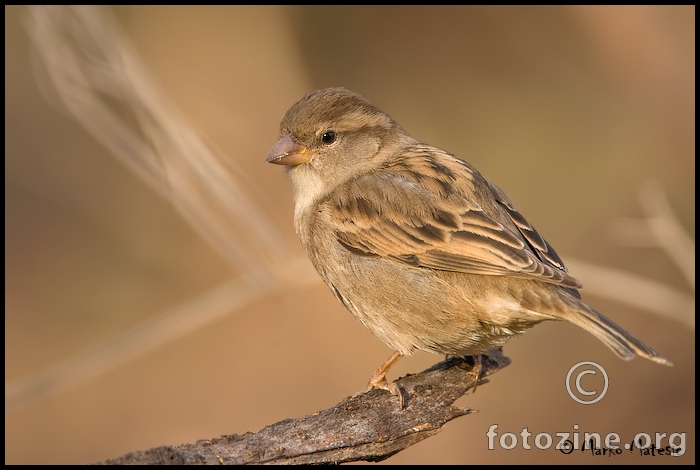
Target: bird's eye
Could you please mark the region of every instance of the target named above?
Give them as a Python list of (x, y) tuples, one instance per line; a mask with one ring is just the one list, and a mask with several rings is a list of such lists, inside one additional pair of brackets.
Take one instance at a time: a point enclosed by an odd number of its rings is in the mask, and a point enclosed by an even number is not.
[(335, 131), (329, 130), (322, 134), (321, 139), (324, 144), (329, 144), (333, 143), (336, 139), (336, 135)]

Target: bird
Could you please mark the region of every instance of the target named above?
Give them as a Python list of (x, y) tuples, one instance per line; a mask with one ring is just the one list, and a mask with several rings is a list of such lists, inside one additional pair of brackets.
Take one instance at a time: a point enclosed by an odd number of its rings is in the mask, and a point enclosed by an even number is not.
[(346, 88), (336, 87), (313, 91), (291, 106), (280, 123), (279, 140), (270, 151), (265, 162), (286, 166), (295, 204), (294, 217), (295, 231), (313, 266), (338, 300), (361, 323), (395, 352), (372, 374), (366, 390), (382, 388), (397, 396), (403, 408), (404, 396), (395, 382), (388, 382), (385, 375), (398, 360), (419, 350), (450, 356), (471, 356), (477, 359), (544, 320), (567, 320), (595, 336), (625, 361), (638, 356), (671, 367), (668, 359), (583, 302), (579, 290), (583, 285), (571, 275), (553, 248), (516, 209), (504, 192), (464, 160), (440, 148), (416, 140), (371, 102)]

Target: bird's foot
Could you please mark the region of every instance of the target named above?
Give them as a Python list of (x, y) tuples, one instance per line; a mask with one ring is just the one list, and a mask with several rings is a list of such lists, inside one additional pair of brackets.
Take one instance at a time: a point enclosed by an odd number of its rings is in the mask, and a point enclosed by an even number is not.
[(369, 383), (367, 389), (366, 388), (365, 393), (374, 389), (382, 389), (388, 391), (399, 399), (400, 410), (405, 407), (405, 401), (403, 391), (395, 382), (388, 382), (384, 376), (379, 380), (375, 380), (373, 376)]
[(375, 371), (371, 377), (365, 392), (375, 389), (381, 389), (389, 391), (393, 395), (397, 396), (399, 399), (400, 408), (403, 409), (405, 405), (405, 401), (403, 392), (395, 382), (388, 382), (386, 379), (386, 375), (391, 366), (399, 360), (403, 355), (397, 351), (392, 354), (392, 356)]
[(480, 381), (483, 370), (482, 355), (478, 354), (472, 357), (474, 362), (473, 366), (469, 373), (469, 374), (474, 376), (474, 385), (472, 393), (476, 393), (475, 392)]
[[(465, 359), (471, 359), (471, 361), (465, 361), (464, 365), (466, 366), (466, 362), (470, 362), (472, 363), (468, 373), (469, 375), (474, 377), (474, 385), (472, 389), (474, 394), (481, 378), (481, 375), (483, 371), (483, 355), (477, 354), (473, 356), (466, 356)], [(459, 365), (464, 369), (467, 368), (461, 365)]]

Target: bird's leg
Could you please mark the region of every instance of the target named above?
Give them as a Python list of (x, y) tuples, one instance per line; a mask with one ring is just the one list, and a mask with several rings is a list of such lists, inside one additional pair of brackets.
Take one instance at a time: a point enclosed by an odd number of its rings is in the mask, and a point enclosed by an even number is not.
[(474, 375), (475, 381), (472, 393), (475, 393), (477, 387), (483, 370), (482, 355), (478, 354), (474, 356), (472, 356), (474, 363), (469, 375)]
[(463, 359), (470, 358), (473, 363), (470, 367), (467, 361), (463, 361), (459, 366), (461, 368), (466, 370), (468, 366), (469, 368), (468, 375), (473, 376), (474, 380), (473, 393), (475, 392), (483, 371), (483, 354), (478, 354), (471, 356), (464, 356)]
[(373, 374), (370, 379), (366, 391), (367, 392), (377, 388), (386, 390), (399, 398), (400, 408), (404, 408), (404, 398), (402, 392), (396, 383), (394, 382), (389, 383), (386, 379), (386, 375), (391, 367), (403, 356), (399, 351), (395, 351)]

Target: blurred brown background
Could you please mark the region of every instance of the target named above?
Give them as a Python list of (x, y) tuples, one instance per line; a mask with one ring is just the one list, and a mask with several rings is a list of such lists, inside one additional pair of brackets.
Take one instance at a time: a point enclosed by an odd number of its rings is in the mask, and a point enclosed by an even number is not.
[[(277, 138), (277, 126), (287, 108), (304, 94), (325, 86), (344, 86), (370, 99), (415, 137), (465, 158), (506, 192), (518, 208), (563, 256), (628, 271), (691, 293), (674, 263), (660, 250), (622, 247), (612, 241), (608, 229), (616, 217), (641, 216), (637, 191), (650, 178), (660, 181), (680, 222), (694, 239), (695, 183), (695, 7), (166, 7), (122, 7), (112, 10), (163, 93), (206, 140), (244, 168), (259, 191), (252, 195), (301, 255), (293, 230), (291, 192), (282, 169), (262, 163)], [(180, 304), (237, 274), (163, 201), (119, 163), (60, 107), (47, 104), (33, 75), (29, 40), (23, 27), (28, 11), (22, 7), (6, 7), (5, 26), (5, 305), (6, 383), (22, 378), (104, 342), (169, 307)], [(270, 423), (327, 408), (364, 387), (370, 374), (391, 352), (349, 315), (323, 284), (273, 295), (70, 389), (5, 414), (5, 463), (89, 463), (150, 447), (257, 430)], [(669, 357), (676, 366), (668, 369), (644, 360), (622, 362), (590, 335), (569, 324), (543, 324), (505, 346), (513, 364), (458, 402), (480, 412), (448, 424), (442, 432), (387, 460), (394, 463), (695, 463), (694, 331), (676, 322), (586, 294), (587, 302)], [(684, 457), (644, 457), (626, 453), (613, 459), (551, 450), (487, 450), (486, 431), (494, 423), (500, 432), (570, 432), (577, 423), (581, 432), (618, 433), (624, 443), (638, 433), (687, 433)], [(581, 406), (567, 396), (563, 381), (570, 366), (585, 359), (599, 362), (611, 377), (609, 394), (595, 406)], [(392, 377), (422, 370), (442, 358), (422, 352), (397, 364)]]

